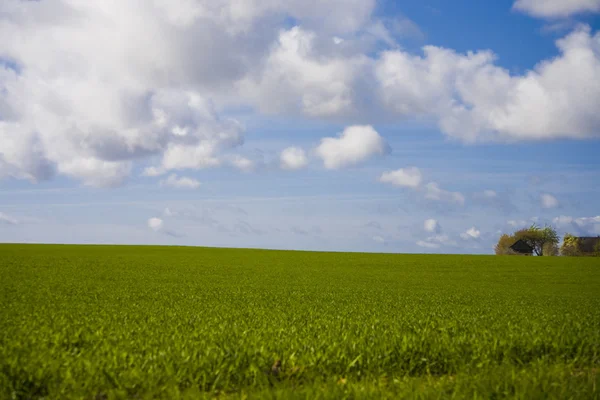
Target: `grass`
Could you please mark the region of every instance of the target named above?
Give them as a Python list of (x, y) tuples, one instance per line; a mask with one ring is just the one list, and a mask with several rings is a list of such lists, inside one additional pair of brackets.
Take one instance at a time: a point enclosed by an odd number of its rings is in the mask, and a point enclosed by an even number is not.
[[(43, 398), (51, 399), (182, 398), (484, 398), (600, 398), (600, 259), (590, 258), (405, 255), (294, 252), (168, 247), (108, 246), (0, 245), (0, 399)], [(273, 363), (280, 358), (282, 367), (272, 370)]]

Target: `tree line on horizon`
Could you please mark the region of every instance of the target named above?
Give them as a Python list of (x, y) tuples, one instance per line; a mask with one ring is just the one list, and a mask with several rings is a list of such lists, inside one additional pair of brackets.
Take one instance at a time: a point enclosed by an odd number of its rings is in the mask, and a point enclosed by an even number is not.
[(511, 246), (520, 240), (526, 243), (533, 249), (533, 253), (537, 256), (600, 256), (600, 239), (591, 253), (587, 253), (582, 250), (581, 239), (569, 233), (564, 234), (562, 243), (559, 248), (560, 239), (556, 229), (547, 225), (542, 228), (533, 223), (530, 227), (518, 230), (511, 234), (505, 234), (501, 235), (495, 249), (495, 255), (519, 255), (519, 253), (514, 251)]

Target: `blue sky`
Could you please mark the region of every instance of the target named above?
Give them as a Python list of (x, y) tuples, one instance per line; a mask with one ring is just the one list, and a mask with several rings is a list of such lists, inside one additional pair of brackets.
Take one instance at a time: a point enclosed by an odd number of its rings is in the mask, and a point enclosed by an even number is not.
[(560, 232), (600, 236), (600, 156), (600, 1), (556, 0), (387, 2), (368, 0), (306, 2), (200, 1), (113, 2), (91, 1), (83, 5), (66, 0), (10, 1), (0, 4), (0, 242), (162, 244), (344, 251), (490, 253), (499, 235), (533, 223), (554, 225)]

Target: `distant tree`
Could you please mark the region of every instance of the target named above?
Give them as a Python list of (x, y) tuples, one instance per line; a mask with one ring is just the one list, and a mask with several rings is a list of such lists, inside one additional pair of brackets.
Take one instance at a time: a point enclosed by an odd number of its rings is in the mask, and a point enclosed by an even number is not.
[(501, 236), (495, 248), (496, 255), (505, 255), (516, 254), (509, 247), (519, 240), (522, 240), (531, 246), (535, 254), (539, 256), (544, 255), (558, 255), (558, 246), (559, 240), (558, 235), (552, 227), (548, 226), (541, 228), (534, 224), (530, 227), (516, 231), (512, 235), (504, 234)]
[(546, 256), (558, 256), (559, 254), (559, 248), (557, 243), (551, 243), (549, 242), (543, 245), (543, 255)]
[(499, 239), (498, 243), (495, 247), (495, 255), (513, 255), (516, 253), (510, 248), (516, 241), (513, 235), (503, 234)]
[(598, 242), (594, 247), (594, 251), (593, 255), (597, 257), (600, 257), (600, 242)]
[[(556, 230), (549, 226), (541, 228), (534, 224), (531, 227), (515, 232), (513, 236), (517, 240), (521, 239), (527, 243), (533, 248), (534, 252), (537, 256), (548, 255), (552, 255), (554, 247), (558, 245), (559, 239)], [(547, 250), (551, 254), (545, 254), (544, 251), (545, 245)]]
[(567, 232), (564, 236), (562, 245), (560, 249), (560, 254), (564, 256), (581, 256), (582, 254), (580, 247), (580, 242), (578, 238), (568, 233)]

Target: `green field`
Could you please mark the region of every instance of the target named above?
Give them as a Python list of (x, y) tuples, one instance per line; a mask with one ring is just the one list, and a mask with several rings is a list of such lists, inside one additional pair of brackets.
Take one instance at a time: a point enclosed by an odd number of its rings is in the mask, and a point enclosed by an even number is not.
[[(352, 254), (168, 247), (0, 245), (0, 399), (42, 398), (59, 399), (166, 398), (403, 398), (600, 398), (600, 258)], [(275, 360), (281, 359), (281, 368), (272, 369)]]

